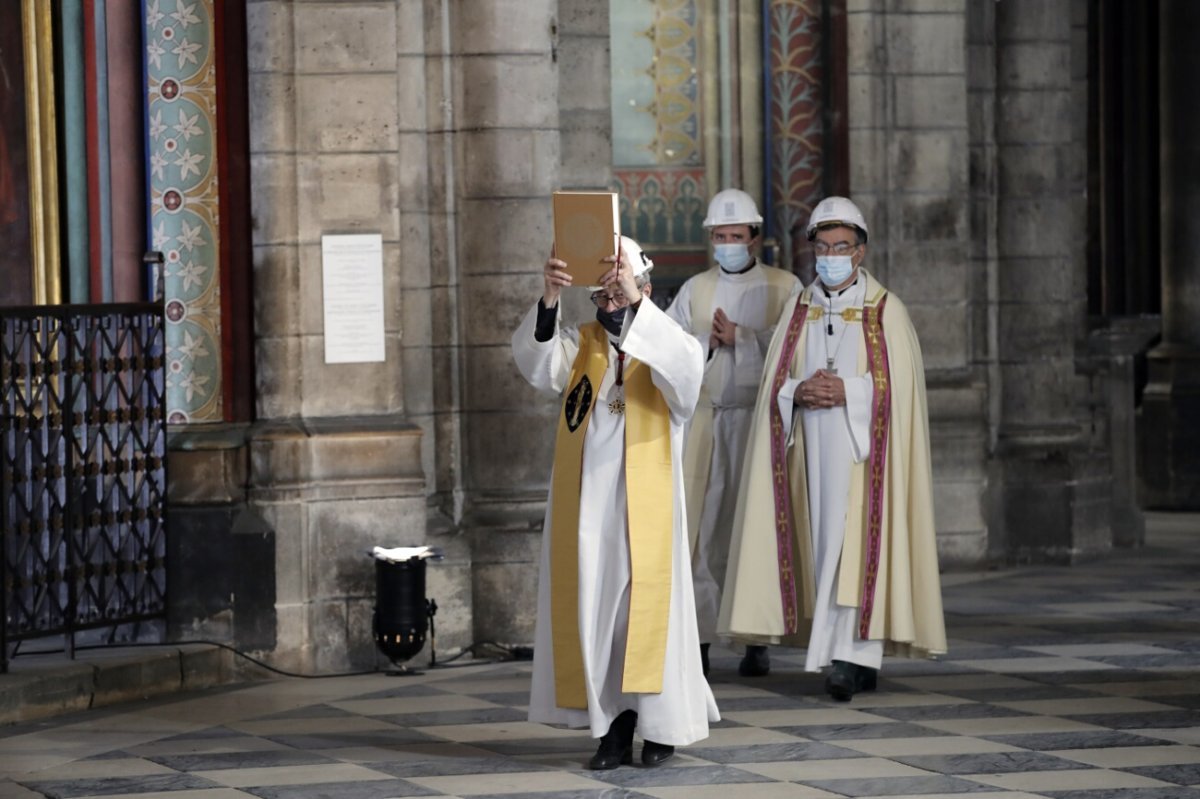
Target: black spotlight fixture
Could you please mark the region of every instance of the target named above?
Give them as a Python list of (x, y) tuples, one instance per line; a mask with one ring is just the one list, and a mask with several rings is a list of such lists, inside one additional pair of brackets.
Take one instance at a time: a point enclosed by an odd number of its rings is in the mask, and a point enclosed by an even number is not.
[(373, 623), (374, 640), (378, 649), (397, 669), (387, 673), (393, 675), (420, 674), (404, 664), (421, 651), (429, 634), (431, 649), (430, 667), (436, 666), (435, 632), (433, 622), (437, 609), (436, 601), (426, 598), (426, 559), (441, 559), (440, 553), (432, 554), (432, 550), (400, 560), (391, 560), (381, 555), (378, 547), (375, 552), (376, 586), (376, 600)]

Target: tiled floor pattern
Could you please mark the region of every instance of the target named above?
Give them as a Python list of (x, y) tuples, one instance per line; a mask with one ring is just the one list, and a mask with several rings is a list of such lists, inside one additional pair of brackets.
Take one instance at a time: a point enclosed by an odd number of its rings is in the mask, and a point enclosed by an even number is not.
[(132, 799), (387, 799), (412, 796), (469, 797), (732, 799), (855, 797), (1122, 799), (1200, 798), (1200, 517), (1155, 517), (1153, 546), (1072, 568), (1033, 568), (944, 577), (951, 652), (943, 661), (886, 661), (878, 691), (839, 705), (823, 696), (820, 677), (801, 672), (802, 652), (775, 650), (770, 677), (739, 679), (734, 653), (718, 651), (711, 680), (724, 718), (705, 741), (686, 749), (667, 766), (590, 773), (582, 766), (595, 748), (587, 734), (525, 722), (529, 663), (507, 663), (435, 670), (420, 676), (282, 680), (157, 702), (146, 702), (0, 729), (0, 796)]

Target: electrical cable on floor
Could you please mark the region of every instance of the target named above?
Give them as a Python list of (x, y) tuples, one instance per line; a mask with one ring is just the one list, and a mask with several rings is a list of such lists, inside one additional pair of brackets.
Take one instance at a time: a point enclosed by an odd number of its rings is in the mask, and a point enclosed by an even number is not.
[[(269, 671), (286, 677), (313, 679), (358, 676), (386, 673), (383, 668), (359, 671), (324, 674), (303, 674), (292, 672), (272, 666), (230, 645), (216, 641), (204, 639), (189, 639), (167, 642), (115, 642), (107, 644), (81, 645), (74, 647), (75, 651), (110, 649), (133, 647), (166, 647), (188, 645), (209, 645), (224, 649)], [(437, 670), (469, 653), (474, 654), (476, 648), (488, 646), (498, 649), (507, 654), (507, 658), (494, 658), (476, 663), (465, 663), (458, 666), (488, 665), (506, 660), (532, 660), (532, 648), (525, 646), (508, 646), (492, 641), (474, 642), (456, 654), (446, 659), (429, 664), (426, 669)], [(67, 651), (65, 647), (57, 649), (18, 653), (23, 656), (56, 654)]]
[(532, 660), (533, 651), (532, 647), (516, 645), (511, 646), (488, 640), (473, 643), (455, 655), (437, 662), (436, 667), (456, 660), (469, 652), (475, 655), (475, 649), (483, 647), (491, 647), (504, 653), (509, 657), (502, 659), (515, 661), (526, 660)]

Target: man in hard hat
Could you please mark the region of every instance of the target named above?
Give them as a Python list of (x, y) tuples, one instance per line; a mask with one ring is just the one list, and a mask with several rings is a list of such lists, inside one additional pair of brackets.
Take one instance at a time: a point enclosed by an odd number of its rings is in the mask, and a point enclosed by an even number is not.
[(721, 633), (807, 648), (805, 669), (816, 672), (827, 668), (826, 691), (837, 700), (848, 701), (859, 691), (874, 690), (883, 653), (926, 658), (946, 651), (935, 536), (924, 370), (918, 341), (904, 304), (861, 267), (867, 253), (868, 227), (859, 209), (845, 197), (828, 197), (815, 207), (806, 232), (816, 258), (817, 279), (786, 307), (770, 345), (749, 440), (719, 626)]
[(590, 296), (596, 307), (596, 321), (579, 327), (565, 327), (560, 320), (560, 291), (573, 282), (564, 262), (551, 256), (543, 267), (543, 297), (525, 316), (511, 342), (518, 369), (532, 386), (561, 395), (551, 486), (544, 522), (529, 720), (589, 729), (601, 742), (588, 767), (609, 770), (631, 762), (635, 729), (643, 735), (642, 764), (656, 766), (672, 756), (675, 747), (707, 738), (709, 722), (719, 720), (715, 701), (701, 670), (684, 521), (681, 455), (684, 425), (694, 410), (702, 376), (702, 348), (649, 300), (651, 261), (635, 241), (623, 236), (619, 256)]
[[(689, 536), (703, 666), (708, 675), (708, 647), (715, 638), (745, 444), (763, 367), (763, 359), (776, 323), (788, 299), (798, 293), (802, 284), (792, 273), (761, 264), (755, 254), (760, 241), (762, 218), (751, 195), (737, 189), (725, 189), (712, 197), (703, 226), (708, 230), (716, 263), (712, 268), (687, 280), (666, 313), (694, 335), (704, 349), (706, 364), (700, 399), (689, 426), (684, 451)], [(761, 676), (769, 672), (767, 647), (751, 642), (738, 669), (745, 676)]]

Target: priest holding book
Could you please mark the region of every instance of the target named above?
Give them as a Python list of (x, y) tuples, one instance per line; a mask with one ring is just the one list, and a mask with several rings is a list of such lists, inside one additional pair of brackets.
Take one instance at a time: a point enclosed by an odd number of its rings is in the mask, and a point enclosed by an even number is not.
[(720, 719), (701, 666), (687, 540), (681, 460), (684, 426), (695, 408), (704, 368), (701, 346), (649, 300), (651, 261), (633, 239), (620, 237), (621, 246), (591, 294), (597, 320), (574, 328), (561, 321), (561, 291), (575, 282), (566, 263), (552, 255), (543, 266), (543, 294), (515, 331), (511, 345), (519, 371), (533, 387), (561, 395), (550, 493), (544, 522), (529, 720), (587, 729), (601, 741), (588, 766), (608, 770), (632, 762), (635, 730), (642, 735), (641, 763), (653, 767), (673, 756), (674, 748), (707, 738), (709, 723)]

